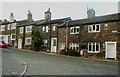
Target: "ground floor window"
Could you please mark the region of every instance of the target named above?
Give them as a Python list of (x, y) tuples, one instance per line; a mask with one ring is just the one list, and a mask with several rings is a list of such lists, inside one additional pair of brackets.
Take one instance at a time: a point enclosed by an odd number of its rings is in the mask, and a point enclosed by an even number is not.
[(45, 46), (49, 45), (48, 44), (48, 40), (46, 38), (44, 41), (43, 39), (44, 45)]
[(27, 37), (25, 40), (25, 44), (27, 45), (31, 45), (31, 37)]
[(77, 51), (79, 51), (79, 43), (69, 43), (69, 49)]
[(60, 43), (60, 50), (66, 49), (65, 48), (65, 43)]
[(91, 52), (99, 52), (100, 50), (100, 43), (88, 43), (88, 51)]
[(15, 34), (11, 34), (11, 40), (15, 40), (16, 36)]

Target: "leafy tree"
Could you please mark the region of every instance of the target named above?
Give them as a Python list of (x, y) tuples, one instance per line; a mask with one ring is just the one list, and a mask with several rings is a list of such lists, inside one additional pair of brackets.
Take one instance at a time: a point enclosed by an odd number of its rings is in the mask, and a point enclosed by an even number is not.
[(32, 33), (32, 49), (36, 51), (39, 51), (43, 43), (42, 38), (40, 35), (40, 32), (38, 31), (33, 30)]

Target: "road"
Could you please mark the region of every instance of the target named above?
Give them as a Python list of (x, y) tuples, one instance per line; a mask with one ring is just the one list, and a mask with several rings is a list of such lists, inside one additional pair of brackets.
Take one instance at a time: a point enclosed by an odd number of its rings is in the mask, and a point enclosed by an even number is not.
[[(92, 60), (82, 59), (84, 58), (78, 58), (62, 56), (56, 55), (58, 56), (53, 56), (37, 53), (25, 51), (24, 50), (12, 49), (6, 48), (8, 49), (2, 49), (2, 74), (5, 75), (21, 75), (24, 71), (25, 75), (118, 75), (118, 64), (114, 63), (104, 62)], [(25, 70), (25, 65), (24, 63), (28, 64)]]

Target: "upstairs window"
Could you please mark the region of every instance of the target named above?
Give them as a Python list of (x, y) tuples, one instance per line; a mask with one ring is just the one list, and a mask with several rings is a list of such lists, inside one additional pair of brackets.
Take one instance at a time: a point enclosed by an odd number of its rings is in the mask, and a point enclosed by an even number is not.
[(1, 25), (1, 31), (5, 31), (5, 25)]
[(56, 28), (56, 26), (53, 26), (52, 29), (54, 32)]
[(43, 32), (48, 32), (49, 31), (49, 27), (47, 26), (43, 26), (42, 29)]
[(8, 24), (7, 29), (7, 30), (11, 30), (10, 29), (11, 24)]
[(46, 26), (46, 32), (48, 32), (48, 26)]
[(23, 33), (23, 27), (20, 27), (20, 33)]
[(26, 32), (32, 32), (32, 26), (26, 26)]
[(16, 29), (16, 23), (12, 23), (11, 26), (11, 30)]
[(88, 32), (100, 32), (100, 24), (95, 24), (93, 25), (88, 25)]
[(79, 34), (79, 31), (80, 27), (78, 26), (76, 27), (70, 27), (70, 34)]

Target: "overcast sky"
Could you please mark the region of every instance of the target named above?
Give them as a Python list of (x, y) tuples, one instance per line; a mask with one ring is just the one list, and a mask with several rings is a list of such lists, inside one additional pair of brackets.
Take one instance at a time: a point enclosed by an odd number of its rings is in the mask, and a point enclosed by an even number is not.
[[(10, 2), (5, 0), (1, 3), (0, 4), (1, 7), (2, 5), (2, 9), (0, 10), (2, 14), (0, 17), (0, 19), (8, 19), (9, 21), (10, 12), (13, 12), (14, 16), (16, 20), (26, 19), (28, 9), (29, 10), (31, 11), (33, 15), (33, 19), (35, 20), (39, 20), (44, 18), (44, 12), (49, 8), (51, 9), (52, 15), (52, 19), (58, 18), (71, 17), (73, 19), (77, 19), (86, 18), (87, 4), (88, 6), (88, 8), (93, 8), (96, 12), (96, 16), (106, 15), (108, 14), (117, 13), (118, 11), (118, 1), (116, 0), (117, 1), (113, 0), (115, 1), (110, 0), (105, 2), (104, 1), (98, 2), (100, 1), (96, 2), (94, 0), (90, 1), (89, 2), (85, 1), (84, 2), (79, 0), (73, 1), (74, 0), (69, 0), (69, 3), (67, 0), (63, 2), (64, 1), (59, 2), (61, 0), (51, 0), (51, 2), (47, 2), (44, 0), (44, 2), (42, 2), (42, 0), (38, 2), (38, 1), (31, 2), (34, 0), (32, 0), (28, 2), (28, 1), (21, 2), (23, 1), (19, 2), (20, 1), (16, 0), (18, 2), (16, 2), (13, 0), (13, 2)], [(58, 1), (58, 2), (54, 2), (57, 1)]]

